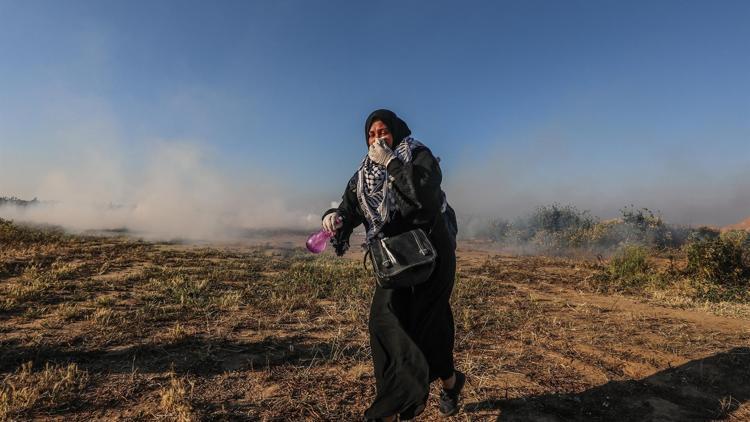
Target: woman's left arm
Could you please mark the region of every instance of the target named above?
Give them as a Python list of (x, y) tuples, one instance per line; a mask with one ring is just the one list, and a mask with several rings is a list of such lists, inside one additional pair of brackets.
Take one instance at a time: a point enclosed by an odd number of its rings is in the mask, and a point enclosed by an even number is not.
[(443, 200), (441, 188), (442, 175), (438, 161), (428, 148), (417, 148), (413, 153), (411, 162), (405, 163), (398, 159), (392, 159), (387, 168), (390, 180), (396, 193), (400, 211), (406, 217), (418, 212), (422, 212), (427, 220), (432, 220), (440, 211)]

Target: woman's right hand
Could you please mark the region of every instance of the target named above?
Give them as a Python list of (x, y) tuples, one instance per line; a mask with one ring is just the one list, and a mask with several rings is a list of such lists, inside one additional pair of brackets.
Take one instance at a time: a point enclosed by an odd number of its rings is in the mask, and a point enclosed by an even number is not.
[(324, 217), (322, 221), (322, 225), (323, 229), (330, 232), (334, 232), (343, 226), (343, 223), (338, 213), (334, 212), (331, 212)]

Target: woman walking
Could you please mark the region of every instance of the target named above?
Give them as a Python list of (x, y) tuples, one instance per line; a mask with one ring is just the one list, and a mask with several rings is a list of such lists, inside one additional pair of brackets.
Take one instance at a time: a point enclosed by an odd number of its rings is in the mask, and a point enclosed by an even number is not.
[(360, 223), (365, 225), (367, 242), (377, 238), (394, 236), (420, 227), (427, 234), (437, 253), (436, 266), (428, 280), (409, 288), (393, 289), (376, 288), (370, 311), (368, 327), (376, 382), (376, 398), (364, 414), (368, 420), (395, 421), (397, 416), (402, 420), (410, 419), (423, 412), (429, 393), (429, 384), (439, 378), (442, 385), (438, 410), (447, 417), (459, 411), (459, 395), (465, 383), (465, 375), (454, 368), (453, 356), (454, 336), (454, 323), (449, 301), (455, 279), (455, 217), (441, 189), (442, 176), (438, 161), (428, 148), (413, 138), (407, 124), (391, 111), (382, 109), (372, 112), (366, 121), (364, 130), (369, 152), (347, 186), (339, 206), (326, 212), (323, 217), (323, 228), (336, 233), (332, 241), (339, 257), (348, 249), (350, 234)]

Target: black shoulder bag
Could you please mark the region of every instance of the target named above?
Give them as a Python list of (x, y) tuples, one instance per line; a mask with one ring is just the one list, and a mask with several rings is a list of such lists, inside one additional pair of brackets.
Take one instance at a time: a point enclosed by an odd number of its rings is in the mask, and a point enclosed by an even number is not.
[(383, 288), (390, 289), (409, 287), (425, 282), (431, 276), (436, 264), (437, 253), (425, 232), (421, 229), (415, 229), (395, 236), (378, 238), (373, 239), (368, 245), (368, 249), (365, 255), (365, 267), (368, 254), (370, 259), (378, 285)]

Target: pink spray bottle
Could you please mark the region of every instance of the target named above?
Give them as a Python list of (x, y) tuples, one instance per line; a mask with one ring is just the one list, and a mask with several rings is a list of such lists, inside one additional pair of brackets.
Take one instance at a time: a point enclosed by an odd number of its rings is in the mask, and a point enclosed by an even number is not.
[[(325, 229), (321, 229), (321, 230), (309, 236), (306, 242), (306, 246), (309, 251), (315, 254), (321, 253), (325, 249), (329, 239), (335, 235), (335, 232), (326, 231)], [(336, 221), (340, 223), (342, 218), (338, 217)]]

